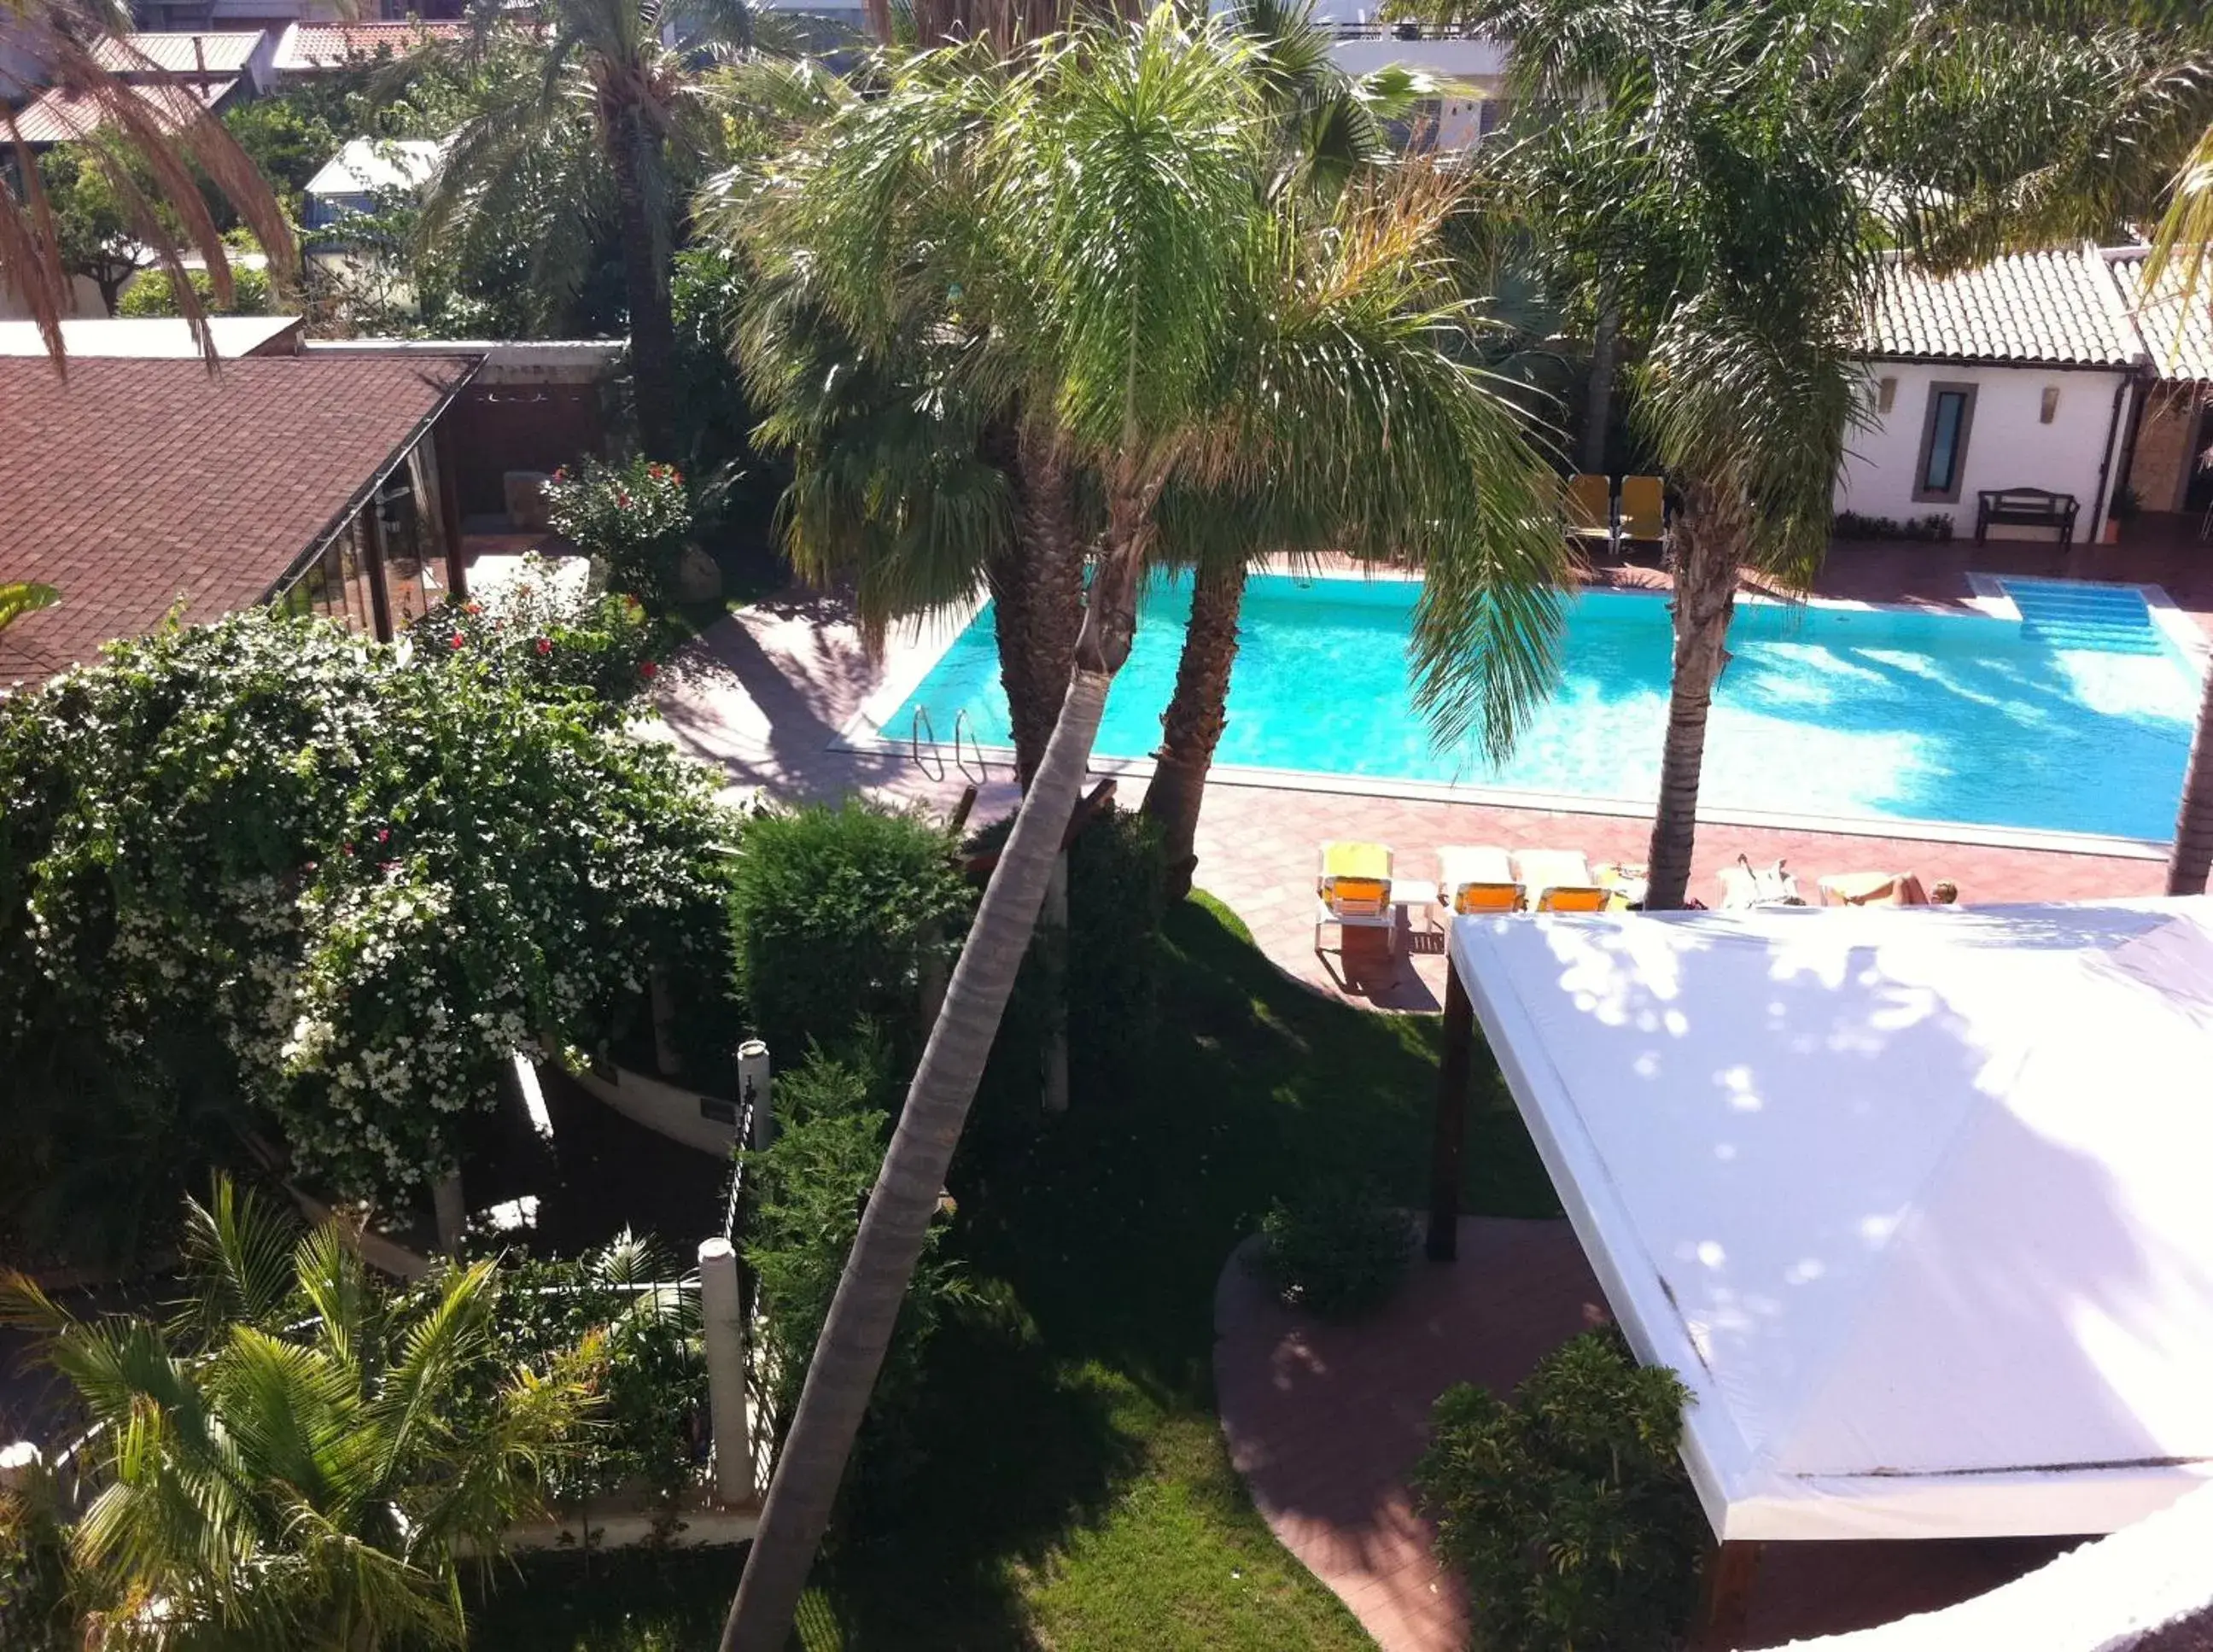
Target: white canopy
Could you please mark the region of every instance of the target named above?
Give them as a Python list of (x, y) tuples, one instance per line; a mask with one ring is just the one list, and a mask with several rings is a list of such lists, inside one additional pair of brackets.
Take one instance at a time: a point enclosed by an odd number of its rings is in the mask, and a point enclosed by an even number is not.
[(2166, 1506), (2213, 1472), (2213, 898), (1990, 909), (1760, 909), (1745, 912), (1454, 920), (1450, 951), (1503, 1072), (1613, 1308), (1641, 1359), (1674, 1367), (1693, 1392), (1684, 1453), (1716, 1535), (1725, 1540), (2069, 1534), (2111, 1531)]

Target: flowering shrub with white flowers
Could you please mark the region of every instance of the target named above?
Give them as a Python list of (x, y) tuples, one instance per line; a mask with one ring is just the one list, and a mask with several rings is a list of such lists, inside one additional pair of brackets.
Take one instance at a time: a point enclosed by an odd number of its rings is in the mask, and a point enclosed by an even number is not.
[[(446, 648), (377, 646), (323, 620), (250, 613), (112, 647), (107, 661), (0, 704), (0, 1058), (21, 1082), (21, 1170), (36, 1175), (45, 1119), (86, 1106), (84, 1086), (52, 1076), (93, 1069), (128, 1075), (134, 1105), (186, 1108), (187, 1094), (229, 1088), (281, 1136), (308, 1173), (346, 1196), (400, 1198), (454, 1167), (461, 1116), (491, 1105), (501, 1065), (515, 1052), (604, 1045), (652, 963), (719, 980), (729, 970), (718, 845), (733, 833), (703, 774), (663, 745), (621, 738), (596, 681), (634, 623), (619, 596), (553, 620), (538, 614), (509, 633), (480, 613), (456, 619)], [(579, 632), (607, 641), (577, 682), (552, 662)]]
[(658, 674), (658, 656), (674, 639), (665, 625), (654, 619), (637, 597), (623, 592), (594, 598), (563, 584), (552, 563), (526, 556), (521, 576), (482, 599), (447, 597), (417, 622), (409, 633), (413, 648), (424, 655), (465, 656), (497, 680), (538, 692), (560, 689), (582, 690), (591, 698), (579, 704), (598, 709), (608, 726), (616, 726), (636, 713), (629, 704)]
[(675, 466), (638, 458), (619, 466), (587, 459), (578, 467), (556, 470), (546, 491), (551, 526), (607, 568), (609, 585), (659, 605), (668, 599), (681, 546), (693, 522), (693, 509), (684, 479)]

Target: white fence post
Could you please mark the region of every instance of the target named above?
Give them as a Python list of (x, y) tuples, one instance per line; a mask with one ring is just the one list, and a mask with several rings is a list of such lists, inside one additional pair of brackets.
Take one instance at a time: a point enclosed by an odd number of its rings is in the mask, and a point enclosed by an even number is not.
[(741, 1108), (750, 1100), (753, 1108), (752, 1139), (740, 1144), (761, 1149), (773, 1144), (775, 1131), (771, 1098), (772, 1079), (770, 1051), (764, 1042), (756, 1039), (743, 1041), (737, 1049), (739, 1076), (738, 1099)]
[(735, 1247), (726, 1237), (703, 1241), (698, 1249), (703, 1338), (707, 1365), (713, 1447), (714, 1490), (717, 1501), (725, 1504), (744, 1503), (754, 1496), (755, 1486), (746, 1369), (746, 1336)]

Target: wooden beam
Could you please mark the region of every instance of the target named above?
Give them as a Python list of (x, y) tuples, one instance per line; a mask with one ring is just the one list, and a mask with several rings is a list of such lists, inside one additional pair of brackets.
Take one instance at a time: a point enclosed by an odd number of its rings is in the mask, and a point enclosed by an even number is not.
[(388, 643), (395, 639), (387, 582), (385, 552), (380, 504), (374, 492), (358, 519), (362, 526), (364, 543), (364, 567), (369, 578), (374, 633), (378, 642)]
[(1702, 1571), (1700, 1606), (1688, 1643), (1694, 1652), (1731, 1652), (1742, 1645), (1747, 1630), (1750, 1602), (1764, 1545), (1750, 1541), (1723, 1541), (1708, 1552)]
[(1448, 942), (1442, 1048), (1434, 1108), (1430, 1206), (1426, 1253), (1432, 1261), (1450, 1262), (1455, 1259), (1460, 1188), (1463, 1178), (1469, 1068), (1475, 1024), (1472, 1003), (1453, 960)]
[(465, 600), (468, 595), (459, 484), (459, 464), (452, 430), (451, 405), (432, 427), (430, 470), (438, 497), (436, 503), (445, 544), (448, 591), (454, 598)]

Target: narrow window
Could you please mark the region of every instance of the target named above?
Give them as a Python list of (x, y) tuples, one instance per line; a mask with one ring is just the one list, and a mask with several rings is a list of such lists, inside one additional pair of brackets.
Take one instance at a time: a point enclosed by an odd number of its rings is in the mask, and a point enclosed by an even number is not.
[(1956, 503), (1960, 496), (1962, 478), (1977, 392), (1973, 385), (1939, 382), (1931, 386), (1923, 436), (1914, 497), (1917, 502)]

